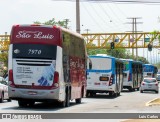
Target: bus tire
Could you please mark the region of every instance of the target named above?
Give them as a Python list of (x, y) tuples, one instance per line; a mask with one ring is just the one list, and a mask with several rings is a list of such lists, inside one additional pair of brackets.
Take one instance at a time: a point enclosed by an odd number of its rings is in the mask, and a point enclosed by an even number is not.
[(86, 95), (86, 97), (89, 97), (89, 93), (90, 94), (87, 90)]
[(64, 108), (66, 105), (66, 98), (64, 101), (60, 102), (60, 106)]
[(33, 107), (35, 103), (34, 101), (31, 101), (28, 103), (30, 107)]
[(60, 102), (60, 106), (63, 108), (66, 107), (66, 100), (67, 94), (65, 92), (65, 97), (64, 101)]
[(133, 91), (132, 87), (129, 87), (129, 92), (132, 92)]
[(1, 94), (0, 103), (3, 103), (4, 102), (4, 98), (3, 91)]
[(65, 107), (69, 107), (70, 105), (70, 90), (68, 90), (68, 92), (66, 94), (66, 101), (65, 99), (66, 102)]
[(140, 90), (140, 93), (143, 93), (143, 90)]
[(113, 95), (113, 97), (117, 97), (118, 95), (118, 93), (114, 92)]
[(96, 93), (92, 92), (90, 94), (91, 98), (92, 97), (96, 96)]
[(12, 100), (10, 98), (6, 101), (11, 102)]
[(139, 88), (137, 88), (137, 91), (139, 91)]
[(18, 100), (18, 103), (19, 107), (27, 107), (27, 102), (20, 100)]
[(111, 92), (109, 92), (109, 96), (112, 97), (113, 93)]
[(75, 99), (76, 103), (79, 104), (81, 103), (81, 98), (77, 98), (79, 99)]
[(120, 92), (118, 92), (117, 95), (120, 96)]

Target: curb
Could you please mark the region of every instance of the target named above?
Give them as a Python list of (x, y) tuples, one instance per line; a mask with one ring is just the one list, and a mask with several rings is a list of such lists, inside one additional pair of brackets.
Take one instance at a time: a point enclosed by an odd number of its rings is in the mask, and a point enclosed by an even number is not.
[(159, 105), (160, 105), (160, 98), (156, 98), (146, 103), (146, 106)]

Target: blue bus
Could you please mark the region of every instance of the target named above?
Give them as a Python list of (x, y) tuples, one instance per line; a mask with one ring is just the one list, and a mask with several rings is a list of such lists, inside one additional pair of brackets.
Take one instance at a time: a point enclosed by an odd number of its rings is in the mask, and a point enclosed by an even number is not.
[(151, 64), (143, 64), (143, 77), (151, 77), (156, 78), (158, 70), (157, 67)]
[(109, 93), (109, 96), (115, 97), (119, 95), (123, 87), (123, 61), (120, 60), (110, 56), (104, 55), (97, 55), (93, 56), (89, 56), (87, 66), (87, 96), (95, 96), (97, 92), (98, 93)]
[(124, 66), (123, 73), (123, 79), (124, 79), (123, 83), (123, 87), (124, 89), (128, 89), (130, 91), (134, 91), (135, 89), (139, 90), (140, 84), (141, 82), (143, 77), (142, 72), (143, 63), (139, 61), (135, 61), (131, 59), (123, 59)]

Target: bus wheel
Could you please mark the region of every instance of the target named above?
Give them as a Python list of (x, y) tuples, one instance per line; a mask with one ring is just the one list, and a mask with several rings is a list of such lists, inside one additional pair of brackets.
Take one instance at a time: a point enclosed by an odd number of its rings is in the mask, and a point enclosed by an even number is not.
[(60, 106), (62, 107), (66, 107), (66, 100), (67, 94), (65, 94), (65, 97), (64, 101), (60, 102)]
[(137, 88), (137, 91), (139, 91), (139, 88)]
[(119, 96), (117, 95), (119, 94), (114, 92), (112, 96), (115, 97)]
[(65, 106), (68, 107), (70, 106), (70, 91), (68, 89), (68, 92), (66, 94), (66, 102)]
[(19, 107), (27, 107), (27, 102), (20, 100), (18, 100)]
[(81, 103), (81, 98), (77, 98), (79, 99), (75, 99), (76, 103), (79, 104)]
[(96, 96), (96, 93), (90, 93), (91, 98), (92, 97)]
[(60, 101), (60, 106), (63, 107), (67, 106), (66, 105), (66, 100), (65, 100), (61, 102)]
[(89, 97), (89, 93), (90, 94), (87, 90), (86, 97)]
[(120, 92), (118, 92), (117, 95), (120, 96)]
[(109, 94), (110, 97), (113, 97), (115, 93), (110, 91)]
[(10, 98), (6, 101), (11, 102), (12, 100)]
[(132, 92), (133, 91), (132, 87), (129, 87), (129, 92)]
[(0, 100), (0, 103), (3, 103), (4, 99), (3, 92), (2, 92)]
[(31, 101), (28, 103), (30, 107), (33, 107), (35, 103), (34, 101)]

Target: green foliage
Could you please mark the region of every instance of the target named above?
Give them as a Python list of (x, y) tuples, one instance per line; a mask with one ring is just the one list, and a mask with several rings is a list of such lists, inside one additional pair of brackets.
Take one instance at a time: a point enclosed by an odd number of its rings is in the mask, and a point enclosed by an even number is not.
[[(156, 35), (160, 32), (157, 30), (155, 30), (152, 32), (149, 33), (153, 36), (151, 37), (154, 37), (155, 40)], [(160, 43), (160, 35), (158, 35), (157, 39), (159, 40), (159, 45)]]
[(92, 55), (101, 54), (107, 54), (107, 49), (88, 49), (87, 51), (88, 55)]
[(158, 69), (160, 69), (160, 62), (154, 65), (157, 66)]
[(43, 22), (35, 21), (34, 24), (38, 24), (51, 25), (56, 25), (64, 27), (68, 26), (65, 24), (69, 24), (64, 21), (66, 20), (60, 21), (56, 21), (55, 18), (52, 18), (52, 19), (45, 22)]
[[(6, 74), (8, 70), (7, 71), (8, 63), (8, 53), (6, 52), (2, 52), (4, 53), (0, 53), (0, 62), (3, 62), (5, 64), (3, 65), (5, 66), (1, 67), (0, 68), (2, 72), (0, 72), (1, 76), (2, 74)], [(5, 67), (7, 68), (4, 68)]]
[[(124, 48), (116, 48), (112, 49), (88, 49), (87, 51), (88, 55), (104, 54), (105, 54), (118, 58), (127, 59), (131, 59), (136, 60), (136, 57), (131, 55), (129, 51)], [(149, 63), (147, 59), (143, 57), (138, 56), (137, 60), (142, 62), (146, 64)], [(93, 46), (95, 46), (94, 44)]]
[(148, 64), (149, 63), (147, 59), (143, 57), (138, 56), (138, 61), (140, 61), (146, 64)]
[(0, 61), (4, 63), (4, 66), (8, 67), (8, 53), (6, 52), (2, 52), (4, 53), (0, 53)]

